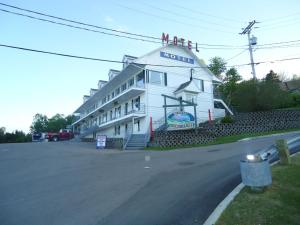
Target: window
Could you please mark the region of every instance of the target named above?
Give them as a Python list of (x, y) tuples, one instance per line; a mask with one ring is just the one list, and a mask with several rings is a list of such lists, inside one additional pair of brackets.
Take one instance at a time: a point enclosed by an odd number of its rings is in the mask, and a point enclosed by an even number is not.
[(115, 92), (115, 96), (116, 95), (120, 94), (120, 87), (118, 87)]
[(107, 96), (107, 101), (111, 100), (110, 99), (110, 95)]
[(149, 70), (147, 78), (148, 81), (149, 79), (149, 83), (158, 85), (162, 85), (167, 86), (167, 73), (160, 72), (156, 71), (153, 71)]
[(125, 91), (127, 88), (127, 83), (124, 83), (121, 87), (121, 91)]
[(113, 99), (115, 97), (115, 93), (113, 91), (111, 95), (112, 97)]
[(117, 110), (117, 113), (119, 119), (121, 116), (121, 106), (119, 106)]
[(114, 119), (113, 118), (113, 111), (111, 109), (110, 114), (110, 120)]
[(107, 114), (106, 112), (103, 116), (103, 122), (107, 122)]
[(134, 78), (131, 78), (128, 82), (128, 86), (130, 87), (134, 85)]
[(155, 71), (149, 71), (149, 83), (153, 84), (162, 85), (163, 83), (163, 73)]
[(124, 114), (127, 115), (128, 113), (128, 103), (125, 103), (125, 110)]
[(194, 81), (196, 85), (199, 89), (200, 91), (204, 92), (204, 81), (200, 79), (193, 78)]
[(137, 87), (144, 87), (145, 81), (145, 75), (144, 71), (142, 72), (136, 76), (136, 83)]
[(105, 96), (102, 100), (102, 104), (106, 103), (106, 98)]
[(120, 135), (120, 125), (114, 127), (115, 132), (115, 136), (118, 135)]
[(193, 94), (186, 94), (186, 100), (192, 102), (196, 103), (197, 101), (197, 95)]

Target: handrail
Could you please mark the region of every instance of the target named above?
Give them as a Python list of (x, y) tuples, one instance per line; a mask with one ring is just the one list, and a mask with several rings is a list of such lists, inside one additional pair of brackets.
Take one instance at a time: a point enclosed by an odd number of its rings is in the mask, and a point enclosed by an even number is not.
[(148, 142), (150, 141), (151, 135), (150, 124), (149, 124), (146, 134), (145, 133), (144, 146), (146, 147)]
[[(131, 139), (132, 133), (131, 131), (128, 135), (128, 132), (123, 139), (123, 150), (125, 150), (127, 146), (130, 139)], [(125, 141), (126, 139), (126, 143)]]

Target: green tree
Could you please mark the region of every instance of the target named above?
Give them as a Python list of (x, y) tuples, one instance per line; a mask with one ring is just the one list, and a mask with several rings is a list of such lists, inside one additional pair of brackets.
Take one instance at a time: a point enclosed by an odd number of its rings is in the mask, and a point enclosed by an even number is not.
[(280, 79), (279, 75), (272, 70), (270, 70), (270, 71), (267, 75), (266, 73), (265, 81), (270, 82), (279, 82), (280, 80)]
[(1, 127), (0, 130), (0, 143), (4, 143), (5, 138), (5, 134), (6, 128), (5, 127)]
[(222, 79), (222, 78), (221, 74), (226, 71), (226, 64), (227, 64), (225, 60), (223, 58), (219, 57), (214, 57), (210, 59), (210, 64), (208, 66), (209, 70), (215, 75), (219, 78)]
[(275, 109), (280, 108), (288, 107), (291, 103), (291, 99), (288, 95), (288, 93), (282, 90), (277, 82), (261, 81), (255, 80), (251, 79), (253, 80), (244, 81), (238, 84), (236, 90), (233, 95), (232, 100), (232, 105), (239, 111), (243, 112), (262, 111)]
[(47, 132), (48, 130), (48, 119), (46, 115), (43, 115), (38, 113), (34, 116), (32, 124), (30, 127), (30, 129), (31, 133), (38, 132)]
[(65, 119), (63, 114), (57, 114), (55, 115), (48, 120), (48, 126), (47, 130), (50, 132), (57, 132), (61, 129), (66, 128), (67, 124), (67, 120)]
[(220, 89), (225, 99), (225, 102), (229, 105), (231, 105), (232, 99), (232, 97), (237, 88), (238, 84), (238, 82), (242, 80), (242, 77), (241, 77), (236, 69), (232, 67), (225, 73), (224, 83), (220, 86)]

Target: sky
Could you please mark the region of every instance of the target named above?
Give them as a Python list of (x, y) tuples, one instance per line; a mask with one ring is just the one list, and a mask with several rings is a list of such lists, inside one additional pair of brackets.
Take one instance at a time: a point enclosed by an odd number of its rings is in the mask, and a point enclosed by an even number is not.
[[(236, 67), (244, 80), (252, 77), (250, 66), (238, 66), (250, 62), (249, 52), (246, 50), (247, 36), (238, 34), (253, 20), (258, 21), (251, 33), (257, 38), (257, 44), (253, 53), (255, 62), (269, 62), (256, 65), (257, 78), (263, 78), (271, 69), (290, 78), (294, 74), (300, 74), (299, 59), (278, 62), (274, 60), (300, 57), (300, 4), (298, 0), (275, 1), (257, 0), (247, 1), (229, 0), (203, 1), (141, 0), (137, 1), (131, 0), (122, 1), (114, 0), (107, 1), (97, 0), (47, 0), (0, 0), (3, 3), (56, 16), (112, 29), (160, 38), (163, 32), (167, 33), (172, 37), (176, 35), (200, 44), (232, 46), (226, 48), (218, 46), (213, 49), (201, 49), (196, 55), (208, 64), (211, 57), (218, 56), (228, 60), (227, 65)], [(82, 103), (82, 96), (89, 93), (90, 88), (96, 88), (98, 80), (107, 80), (109, 68), (122, 69), (120, 64), (63, 57), (18, 50), (0, 46), (0, 127), (6, 127), (6, 131), (22, 130), (28, 133), (34, 114), (40, 113), (51, 117), (57, 113), (68, 115), (73, 113)], [(136, 56), (141, 56), (161, 46), (161, 44), (129, 39), (58, 25), (0, 11), (0, 45), (7, 45), (88, 57), (116, 60), (121, 60), (124, 54)], [(0, 5), (0, 9), (33, 16), (58, 22), (64, 22), (37, 15)], [(288, 41), (297, 41), (279, 45), (269, 44)]]

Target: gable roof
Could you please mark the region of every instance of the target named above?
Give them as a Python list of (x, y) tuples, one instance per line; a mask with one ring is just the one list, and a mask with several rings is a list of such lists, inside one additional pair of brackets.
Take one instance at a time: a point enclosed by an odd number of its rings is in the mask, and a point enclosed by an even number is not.
[(181, 90), (182, 90), (188, 86), (189, 86), (189, 85), (192, 81), (191, 79), (190, 81), (183, 83), (174, 91), (174, 93), (179, 92)]

